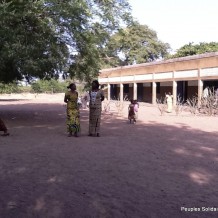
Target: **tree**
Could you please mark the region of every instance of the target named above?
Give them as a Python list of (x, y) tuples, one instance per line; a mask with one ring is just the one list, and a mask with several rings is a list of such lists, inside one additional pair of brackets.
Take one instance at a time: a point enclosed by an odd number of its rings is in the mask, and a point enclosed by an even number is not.
[(196, 44), (190, 43), (183, 46), (179, 49), (177, 51), (175, 54), (168, 56), (168, 60), (170, 58), (176, 58), (188, 56), (194, 55), (201, 54), (209, 52), (217, 52), (218, 50), (218, 42), (212, 42), (208, 43), (202, 42), (198, 44)]
[(99, 61), (101, 57), (103, 47), (107, 39), (112, 32), (119, 28), (121, 22), (128, 22), (132, 20), (129, 12), (130, 8), (127, 0), (67, 0), (63, 1), (57, 0), (0, 0), (0, 81), (8, 82), (25, 78), (29, 81), (32, 77), (47, 78), (56, 78), (62, 71), (67, 76), (75, 77), (81, 80), (85, 80), (89, 81), (98, 75), (100, 67)]
[(103, 67), (115, 66), (130, 65), (134, 63), (141, 63), (150, 62), (159, 59), (163, 58), (167, 55), (170, 48), (169, 44), (163, 42), (159, 40), (155, 31), (151, 29), (146, 25), (141, 25), (137, 22), (134, 22), (126, 28), (120, 30), (112, 35), (105, 48), (107, 56), (104, 57), (103, 62)]

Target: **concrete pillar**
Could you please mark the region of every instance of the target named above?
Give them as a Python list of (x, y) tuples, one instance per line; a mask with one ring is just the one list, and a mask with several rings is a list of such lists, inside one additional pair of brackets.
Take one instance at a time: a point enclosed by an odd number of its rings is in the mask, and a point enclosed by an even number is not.
[(156, 82), (152, 82), (152, 104), (156, 104), (156, 86), (157, 86)]
[(107, 87), (108, 85), (108, 97), (107, 95), (108, 101), (110, 101), (110, 97), (112, 97), (110, 95), (111, 91), (111, 87), (109, 83), (108, 83)]
[(134, 83), (133, 86), (133, 99), (136, 100), (137, 100), (137, 83)]
[(203, 81), (200, 79), (198, 79), (198, 106), (200, 106), (201, 102), (201, 100), (203, 92)]
[(177, 98), (177, 81), (173, 81), (173, 106), (176, 106)]
[(123, 85), (124, 84), (120, 83), (120, 101), (123, 101)]

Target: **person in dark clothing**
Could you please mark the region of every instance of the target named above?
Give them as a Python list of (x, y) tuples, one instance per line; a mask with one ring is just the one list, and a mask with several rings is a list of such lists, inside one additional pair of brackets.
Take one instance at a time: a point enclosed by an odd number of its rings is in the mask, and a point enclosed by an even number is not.
[(1, 136), (9, 136), (9, 133), (7, 128), (4, 122), (2, 122), (4, 121), (0, 119), (0, 131), (3, 131), (5, 133)]

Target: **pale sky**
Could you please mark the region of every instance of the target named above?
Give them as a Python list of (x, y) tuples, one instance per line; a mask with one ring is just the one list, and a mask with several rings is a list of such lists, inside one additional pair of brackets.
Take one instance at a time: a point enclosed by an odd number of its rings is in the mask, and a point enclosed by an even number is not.
[(218, 42), (218, 0), (129, 0), (129, 2), (132, 7), (132, 11), (133, 17), (137, 19), (140, 24), (145, 24), (157, 32), (157, 35), (160, 40), (166, 43), (169, 43), (173, 51), (190, 42), (194, 42), (195, 44), (201, 42)]

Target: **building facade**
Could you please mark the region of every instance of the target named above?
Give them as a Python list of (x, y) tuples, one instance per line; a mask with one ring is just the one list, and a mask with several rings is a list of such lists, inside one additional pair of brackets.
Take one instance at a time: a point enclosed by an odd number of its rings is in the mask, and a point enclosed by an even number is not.
[[(196, 95), (199, 99), (202, 97), (203, 90), (207, 87), (217, 89), (218, 87), (218, 52), (212, 52), (214, 53), (209, 53), (166, 60), (167, 61), (161, 61), (114, 68), (100, 70), (99, 81), (101, 85), (106, 85), (107, 89), (107, 99), (118, 99), (122, 100), (125, 98), (132, 99), (136, 99), (139, 101), (147, 102), (155, 104), (157, 99), (161, 99), (167, 93), (171, 92), (173, 96), (173, 100), (179, 98), (184, 101)], [(177, 101), (174, 100), (174, 106)]]

